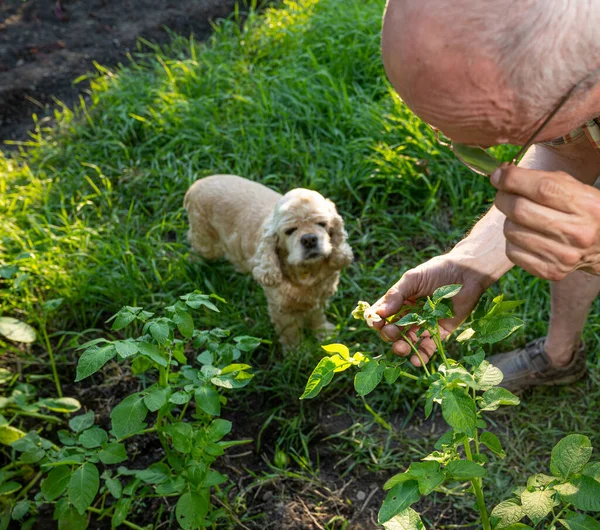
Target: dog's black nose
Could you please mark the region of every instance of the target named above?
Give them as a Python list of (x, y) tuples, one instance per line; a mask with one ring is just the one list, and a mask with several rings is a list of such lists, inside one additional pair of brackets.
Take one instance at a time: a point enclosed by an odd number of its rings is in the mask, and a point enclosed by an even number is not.
[(305, 234), (301, 237), (300, 241), (303, 247), (307, 249), (312, 249), (316, 247), (318, 242), (318, 236), (314, 234)]

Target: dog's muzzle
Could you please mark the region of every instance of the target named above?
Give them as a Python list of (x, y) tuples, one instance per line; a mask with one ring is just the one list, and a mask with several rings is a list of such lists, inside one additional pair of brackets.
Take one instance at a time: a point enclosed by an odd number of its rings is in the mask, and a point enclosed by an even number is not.
[(304, 250), (304, 260), (310, 260), (319, 258), (324, 257), (320, 247), (319, 242), (319, 237), (315, 234), (310, 233), (302, 235), (300, 239), (300, 243)]

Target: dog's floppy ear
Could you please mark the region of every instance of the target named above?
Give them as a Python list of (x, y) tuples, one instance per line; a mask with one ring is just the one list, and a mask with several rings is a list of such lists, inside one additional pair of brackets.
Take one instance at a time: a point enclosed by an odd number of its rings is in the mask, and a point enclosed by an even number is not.
[(253, 268), (252, 273), (255, 280), (260, 284), (267, 287), (271, 287), (281, 283), (283, 276), (277, 251), (277, 247), (278, 237), (275, 230), (273, 214), (266, 221), (263, 226), (263, 230), (259, 244), (253, 258)]
[(353, 253), (351, 248), (347, 242), (347, 233), (344, 227), (343, 220), (336, 210), (335, 204), (331, 201), (327, 200), (330, 209), (333, 215), (330, 231), (332, 250), (329, 260), (330, 265), (336, 269), (341, 269), (353, 262)]

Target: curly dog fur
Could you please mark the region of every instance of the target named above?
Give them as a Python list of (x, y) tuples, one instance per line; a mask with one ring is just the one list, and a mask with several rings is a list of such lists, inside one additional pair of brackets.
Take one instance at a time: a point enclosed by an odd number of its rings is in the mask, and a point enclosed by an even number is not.
[(233, 175), (215, 175), (197, 180), (190, 188), (185, 196), (184, 205), (188, 213), (190, 225), (188, 235), (192, 248), (207, 259), (227, 258), (240, 272), (251, 273), (256, 281), (263, 286), (267, 298), (270, 317), (283, 346), (287, 348), (297, 345), (300, 337), (300, 330), (304, 325), (322, 332), (330, 331), (335, 327), (326, 320), (325, 309), (329, 300), (336, 293), (341, 269), (352, 262), (353, 256), (342, 220), (333, 202), (314, 191), (299, 188), (282, 195), (258, 183)]

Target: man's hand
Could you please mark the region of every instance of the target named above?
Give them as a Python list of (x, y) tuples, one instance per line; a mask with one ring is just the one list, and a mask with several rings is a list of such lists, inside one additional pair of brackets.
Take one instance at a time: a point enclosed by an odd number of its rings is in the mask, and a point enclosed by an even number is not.
[(490, 179), (497, 191), (495, 206), (505, 215), (504, 232), (506, 239), (506, 255), (512, 262), (538, 277), (556, 281), (563, 279), (570, 273), (580, 269), (600, 276), (600, 191), (593, 187), (582, 183), (566, 173), (559, 171), (551, 172), (507, 166), (495, 172)]
[[(455, 313), (454, 318), (439, 321), (442, 339), (449, 334), (469, 315), (484, 291), (495, 278), (486, 277), (475, 262), (466, 258), (460, 259), (450, 253), (445, 255), (436, 257), (404, 274), (400, 280), (373, 306), (378, 314), (385, 319), (399, 312), (403, 305), (411, 305), (417, 298), (430, 295), (439, 287), (451, 284), (463, 284), (463, 289), (452, 299)], [(410, 345), (402, 338), (400, 328), (393, 324), (388, 324), (383, 320), (373, 324), (385, 341), (393, 342), (392, 350), (395, 354), (406, 357), (412, 353)], [(433, 340), (425, 333), (418, 347), (419, 353), (426, 363), (433, 354), (436, 348)], [(417, 327), (403, 330), (413, 343), (417, 343)], [(410, 362), (417, 367), (422, 366), (417, 354), (411, 356)]]

